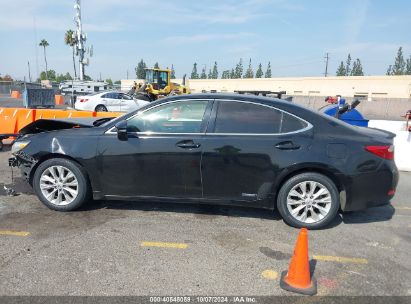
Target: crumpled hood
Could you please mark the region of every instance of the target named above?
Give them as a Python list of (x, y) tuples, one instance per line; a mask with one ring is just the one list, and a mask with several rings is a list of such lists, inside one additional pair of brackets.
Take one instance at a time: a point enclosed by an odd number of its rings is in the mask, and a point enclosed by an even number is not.
[(101, 124), (116, 117), (99, 118), (95, 118), (79, 118), (45, 119), (40, 119), (33, 122), (24, 127), (19, 131), (20, 135), (33, 134), (50, 131), (57, 130), (76, 128), (90, 128)]

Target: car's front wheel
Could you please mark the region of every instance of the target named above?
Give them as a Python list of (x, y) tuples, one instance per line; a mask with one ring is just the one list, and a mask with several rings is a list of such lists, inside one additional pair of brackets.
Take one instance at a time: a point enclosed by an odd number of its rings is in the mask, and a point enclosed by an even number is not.
[(85, 172), (80, 166), (71, 160), (59, 158), (53, 158), (45, 161), (39, 165), (34, 174), (33, 179), (33, 187), (38, 197), (42, 202), (44, 204), (51, 209), (59, 211), (70, 211), (79, 208), (89, 198), (90, 188)]
[(311, 172), (296, 175), (292, 177), (284, 183), (279, 192), (277, 199), (277, 207), (285, 222), (290, 225), (298, 228), (305, 227), (311, 229), (317, 229), (322, 228), (329, 224), (335, 217), (339, 209), (339, 192), (332, 180), (322, 174)]

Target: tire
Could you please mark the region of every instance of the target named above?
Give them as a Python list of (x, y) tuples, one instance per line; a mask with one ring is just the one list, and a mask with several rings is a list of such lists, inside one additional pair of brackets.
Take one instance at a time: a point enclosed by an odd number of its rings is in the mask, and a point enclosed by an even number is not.
[[(90, 199), (91, 189), (85, 172), (78, 164), (70, 160), (61, 158), (54, 158), (45, 161), (39, 165), (34, 174), (33, 179), (33, 186), (34, 190), (41, 202), (49, 208), (58, 211), (71, 211), (76, 209)], [(49, 198), (45, 195), (50, 194)]]
[(103, 105), (97, 105), (95, 109), (96, 112), (106, 112), (108, 111), (106, 107)]
[[(303, 173), (292, 177), (285, 182), (278, 193), (277, 202), (277, 207), (284, 221), (289, 225), (298, 228), (319, 229), (328, 225), (336, 216), (340, 206), (338, 190), (334, 183), (327, 177), (321, 174), (312, 172), (313, 173)], [(288, 201), (293, 203), (288, 205)]]

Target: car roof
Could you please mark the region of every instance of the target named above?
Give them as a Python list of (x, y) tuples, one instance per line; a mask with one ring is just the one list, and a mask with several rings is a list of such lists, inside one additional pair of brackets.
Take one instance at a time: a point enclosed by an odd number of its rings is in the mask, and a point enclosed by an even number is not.
[(204, 99), (225, 100), (242, 101), (246, 101), (266, 105), (276, 107), (293, 112), (297, 111), (298, 112), (305, 111), (312, 112), (312, 110), (300, 105), (296, 104), (292, 102), (272, 97), (258, 96), (249, 94), (229, 93), (195, 93), (193, 94), (177, 95), (164, 98), (156, 101), (157, 104), (160, 104), (175, 100), (194, 99)]

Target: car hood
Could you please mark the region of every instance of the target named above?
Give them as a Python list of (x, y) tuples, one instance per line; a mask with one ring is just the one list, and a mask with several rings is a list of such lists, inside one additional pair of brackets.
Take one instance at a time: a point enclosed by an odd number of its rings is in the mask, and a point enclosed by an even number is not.
[(78, 128), (90, 128), (101, 125), (101, 124), (110, 120), (115, 117), (108, 117), (106, 118), (76, 118), (54, 119), (40, 119), (33, 122), (24, 127), (19, 131), (20, 135), (34, 134), (44, 132), (67, 129)]

